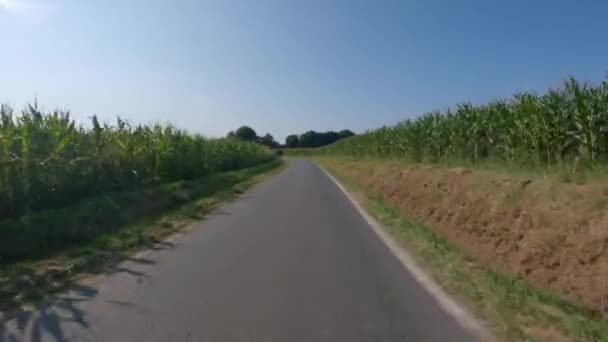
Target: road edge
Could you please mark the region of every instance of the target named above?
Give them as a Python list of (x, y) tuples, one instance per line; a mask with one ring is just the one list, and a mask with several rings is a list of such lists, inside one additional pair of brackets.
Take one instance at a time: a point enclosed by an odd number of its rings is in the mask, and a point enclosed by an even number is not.
[(496, 338), (485, 328), (485, 324), (464, 308), (453, 299), (420, 267), (411, 254), (395, 241), (381, 224), (370, 215), (363, 207), (336, 178), (317, 163), (312, 163), (330, 178), (352, 204), (357, 211), (379, 238), (402, 265), (447, 314), (454, 318), (460, 326), (475, 336), (481, 341), (496, 341)]

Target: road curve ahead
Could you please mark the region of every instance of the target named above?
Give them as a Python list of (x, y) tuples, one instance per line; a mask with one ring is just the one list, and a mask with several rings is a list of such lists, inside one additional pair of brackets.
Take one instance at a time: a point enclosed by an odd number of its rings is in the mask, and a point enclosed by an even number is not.
[(310, 162), (295, 159), (287, 169), (263, 183), (200, 224), (193, 230), (147, 254), (124, 263), (112, 274), (76, 288), (63, 296), (53, 305), (37, 312), (23, 315), (7, 324), (0, 336), (0, 341), (137, 341), (145, 342), (168, 341), (268, 342), (359, 341), (470, 341), (475, 340), (437, 305), (433, 298), (425, 292), (379, 239), (347, 198), (323, 172)]

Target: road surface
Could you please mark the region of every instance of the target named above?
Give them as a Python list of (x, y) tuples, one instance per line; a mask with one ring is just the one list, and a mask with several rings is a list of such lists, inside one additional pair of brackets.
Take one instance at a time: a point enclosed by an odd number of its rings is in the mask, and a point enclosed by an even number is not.
[(217, 213), (199, 224), (196, 228), (153, 251), (124, 263), (112, 274), (80, 286), (61, 296), (55, 304), (36, 312), (24, 314), (7, 324), (0, 336), (0, 342), (11, 341), (219, 341), (289, 342), (294, 341), (473, 341), (473, 337), (437, 305), (435, 300), (416, 282), (375, 234), (346, 197), (328, 177), (311, 162), (296, 160), (284, 171), (261, 184), (238, 200), (225, 206)]

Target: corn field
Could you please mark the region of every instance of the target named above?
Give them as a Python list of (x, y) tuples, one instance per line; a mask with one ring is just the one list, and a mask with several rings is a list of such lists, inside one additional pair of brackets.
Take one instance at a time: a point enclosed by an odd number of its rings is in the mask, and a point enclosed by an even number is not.
[(413, 120), (406, 120), (393, 127), (385, 127), (338, 142), (325, 148), (325, 152), (355, 155), (369, 155), (410, 158), (416, 161), (438, 162), (448, 160), (465, 160), (475, 163), (491, 158), (506, 161), (541, 166), (567, 165), (577, 167), (586, 167), (608, 162), (608, 81), (595, 85), (583, 84), (570, 77), (562, 88), (549, 90), (546, 94), (540, 96), (528, 93), (517, 94), (512, 99), (495, 101), (485, 105), (475, 106), (469, 103), (458, 105), (456, 109), (443, 112), (431, 112)]
[(255, 165), (273, 158), (268, 150), (260, 146), (233, 139), (208, 139), (198, 135), (192, 135), (171, 126), (155, 125), (142, 125), (132, 126), (119, 118), (115, 126), (100, 123), (96, 117), (92, 116), (92, 127), (87, 129), (77, 125), (68, 111), (41, 112), (36, 105), (30, 105), (18, 115), (6, 104), (0, 108), (0, 217), (17, 217), (32, 211), (62, 207), (87, 197), (110, 191), (133, 189), (151, 184), (193, 179), (217, 172), (234, 170)]

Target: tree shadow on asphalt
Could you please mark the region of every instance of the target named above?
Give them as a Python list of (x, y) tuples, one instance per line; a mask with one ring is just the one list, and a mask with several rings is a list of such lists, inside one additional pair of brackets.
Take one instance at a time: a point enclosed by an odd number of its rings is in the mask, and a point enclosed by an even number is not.
[(68, 342), (61, 326), (64, 322), (73, 322), (85, 328), (89, 327), (85, 313), (78, 307), (78, 303), (87, 301), (97, 295), (98, 291), (91, 287), (83, 285), (75, 285), (65, 294), (58, 296), (52, 304), (45, 304), (36, 310), (27, 311), (17, 314), (14, 319), (14, 324), (7, 329), (4, 326), (0, 332), (0, 342), (26, 341), (37, 342), (42, 341), (43, 336), (48, 335), (58, 342)]
[[(42, 342), (44, 338), (50, 337), (51, 341), (62, 342), (68, 342), (63, 329), (64, 324), (73, 324), (85, 329), (89, 329), (89, 323), (86, 316), (86, 312), (81, 309), (80, 304), (88, 301), (97, 296), (98, 290), (90, 286), (79, 284), (72, 284), (66, 291), (56, 296), (51, 300), (42, 304), (36, 309), (27, 310), (11, 315), (12, 320), (6, 323), (0, 321), (0, 342), (15, 342), (19, 341), (36, 342)], [(124, 257), (123, 262), (107, 265), (102, 273), (108, 275), (112, 274), (123, 273), (136, 277), (139, 284), (148, 277), (146, 273), (134, 268), (138, 265), (155, 266), (156, 262), (152, 259), (137, 257)], [(130, 302), (114, 300), (105, 300), (106, 303), (126, 308), (131, 308), (136, 305)], [(168, 242), (159, 243), (156, 249), (173, 249), (178, 245)]]

